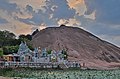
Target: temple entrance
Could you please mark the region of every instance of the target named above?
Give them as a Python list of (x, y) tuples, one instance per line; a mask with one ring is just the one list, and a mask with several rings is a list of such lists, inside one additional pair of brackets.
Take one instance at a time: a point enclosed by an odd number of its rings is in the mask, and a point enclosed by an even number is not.
[(13, 61), (20, 62), (20, 57), (19, 56), (15, 56), (14, 59), (15, 60)]
[(25, 62), (31, 62), (32, 60), (32, 56), (30, 55), (25, 55)]

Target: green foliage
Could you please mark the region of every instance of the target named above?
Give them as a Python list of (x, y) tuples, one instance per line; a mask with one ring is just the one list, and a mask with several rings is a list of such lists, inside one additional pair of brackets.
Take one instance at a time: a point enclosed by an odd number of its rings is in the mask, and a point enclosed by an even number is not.
[(39, 30), (37, 29), (32, 33), (32, 37), (33, 36), (39, 32)]
[(27, 69), (23, 68), (19, 68), (21, 69), (1, 69), (0, 72), (0, 76), (15, 77), (21, 77), (21, 79), (23, 78), (27, 78), (28, 79), (28, 78), (33, 79), (120, 79), (120, 70), (83, 70), (77, 69), (79, 70), (74, 69), (62, 70), (45, 70), (31, 69), (25, 68)]
[(34, 49), (30, 43), (28, 46), (29, 49), (33, 51)]
[(14, 39), (16, 38), (15, 34), (14, 34), (10, 32), (5, 30), (6, 31), (0, 31), (0, 36), (1, 38)]
[(62, 50), (62, 54), (64, 54), (64, 59), (67, 59), (68, 55), (66, 50)]
[(46, 53), (51, 54), (52, 50), (51, 49), (46, 51), (48, 52)]
[(29, 35), (20, 35), (18, 39), (17, 40), (15, 34), (5, 30), (6, 31), (0, 31), (0, 48), (4, 46), (15, 46), (20, 44), (22, 40), (23, 41), (30, 42), (32, 39), (32, 35), (28, 34)]
[[(32, 35), (27, 34), (29, 35), (20, 35), (18, 39), (17, 40), (15, 34), (5, 30), (6, 31), (0, 31), (0, 48), (4, 49), (3, 50), (3, 54), (6, 54), (4, 55), (8, 54), (17, 53), (19, 45), (21, 42), (22, 41), (26, 42), (28, 46), (32, 51), (33, 49), (32, 44), (30, 42), (32, 39)], [(0, 55), (2, 55), (2, 51), (0, 51)]]
[(19, 35), (19, 39), (23, 40), (21, 41), (32, 40), (32, 36), (29, 34), (25, 35)]
[(34, 50), (34, 48), (33, 48), (31, 43), (29, 42), (32, 40), (32, 36), (28, 34), (29, 35), (20, 35), (18, 40), (19, 40), (20, 43), (22, 41), (27, 43), (28, 47), (32, 50)]
[(3, 48), (3, 52), (5, 55), (15, 53), (17, 53), (19, 46), (18, 45), (16, 46), (4, 46)]
[(5, 69), (0, 69), (0, 77), (2, 75), (3, 76), (7, 75), (5, 74), (8, 73), (10, 72), (11, 74), (12, 69), (11, 68), (7, 68)]
[(0, 47), (4, 46), (8, 46), (16, 44), (14, 43), (16, 42), (14, 42), (16, 37), (15, 34), (12, 33), (8, 31), (0, 31)]
[(4, 49), (0, 48), (0, 56), (3, 56), (3, 50)]

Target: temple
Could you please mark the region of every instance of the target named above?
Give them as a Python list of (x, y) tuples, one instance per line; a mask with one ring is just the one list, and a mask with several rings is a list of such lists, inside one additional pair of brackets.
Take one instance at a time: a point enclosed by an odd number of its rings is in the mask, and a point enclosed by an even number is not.
[(43, 67), (43, 66), (52, 68), (54, 64), (54, 66), (60, 66), (62, 68), (76, 67), (80, 67), (80, 64), (77, 62), (69, 62), (67, 59), (67, 55), (66, 55), (64, 50), (57, 51), (57, 52), (54, 50), (46, 50), (46, 48), (42, 49), (39, 47), (40, 48), (35, 48), (34, 51), (30, 50), (26, 43), (27, 42), (21, 42), (21, 44), (19, 46), (18, 52), (13, 54), (3, 56), (6, 61), (4, 66), (13, 67), (13, 66), (24, 67), (29, 67), (27, 66), (32, 67)]
[(56, 62), (63, 62), (67, 60), (65, 59), (64, 58), (65, 55), (61, 53), (63, 52), (61, 51), (56, 52), (55, 50), (51, 50), (51, 51), (49, 54), (46, 49), (47, 48), (42, 49), (38, 48), (35, 48), (34, 51), (30, 50), (27, 45), (26, 42), (21, 42), (21, 45), (20, 43), (19, 48), (17, 54), (13, 53), (15, 54), (12, 54), (4, 56), (5, 60), (7, 61), (22, 62), (32, 62), (41, 63)]

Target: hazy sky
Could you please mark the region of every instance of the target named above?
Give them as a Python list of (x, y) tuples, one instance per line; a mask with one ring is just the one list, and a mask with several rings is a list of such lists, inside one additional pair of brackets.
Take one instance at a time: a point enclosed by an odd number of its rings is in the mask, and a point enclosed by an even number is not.
[(22, 34), (27, 34), (32, 32), (33, 30), (38, 29), (42, 29), (44, 28), (58, 25), (63, 24), (74, 26), (77, 26), (85, 29), (101, 38), (102, 38), (119, 46), (120, 46), (120, 0), (0, 0), (0, 30), (8, 30), (17, 34), (17, 35)]

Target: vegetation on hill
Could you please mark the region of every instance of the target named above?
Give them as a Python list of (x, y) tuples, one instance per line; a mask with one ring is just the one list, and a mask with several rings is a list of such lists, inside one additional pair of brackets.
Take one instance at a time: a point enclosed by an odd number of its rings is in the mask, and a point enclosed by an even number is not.
[(6, 46), (2, 47), (3, 49), (4, 55), (15, 53), (18, 51), (19, 46), (17, 45), (15, 46)]
[(3, 50), (4, 49), (0, 48), (0, 56), (3, 56)]
[(15, 34), (12, 33), (8, 31), (0, 31), (0, 47), (7, 46), (15, 45), (16, 43), (15, 39), (16, 41), (15, 37), (16, 38)]
[[(0, 56), (4, 55), (3, 54), (7, 55), (8, 54), (17, 53), (18, 47), (19, 49), (19, 45), (21, 42), (22, 41), (28, 42), (27, 43), (31, 50), (33, 50), (32, 44), (30, 42), (32, 39), (32, 35), (28, 34), (29, 35), (23, 35), (23, 34), (18, 36), (18, 38), (15, 37), (17, 36), (13, 33), (5, 30), (6, 31), (0, 31)], [(37, 32), (33, 32), (34, 34), (33, 35)]]

